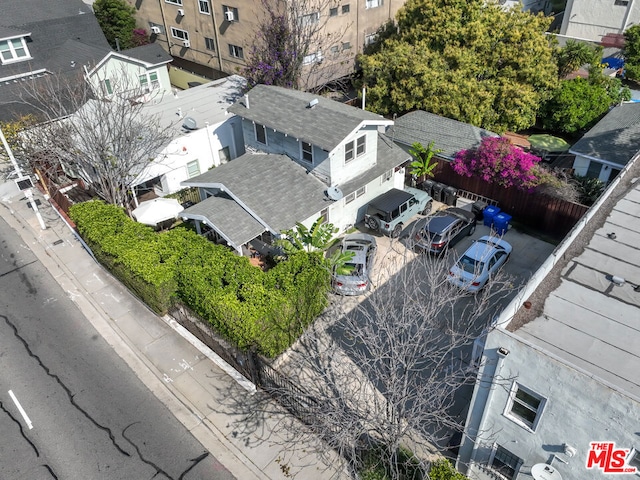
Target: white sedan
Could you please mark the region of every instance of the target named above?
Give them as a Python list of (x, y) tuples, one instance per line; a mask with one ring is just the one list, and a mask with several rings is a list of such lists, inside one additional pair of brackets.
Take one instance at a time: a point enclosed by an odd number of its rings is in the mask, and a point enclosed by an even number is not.
[(476, 293), (485, 287), (490, 278), (508, 259), (512, 250), (512, 246), (504, 240), (495, 237), (483, 236), (464, 252), (458, 261), (450, 268), (448, 280), (458, 287), (472, 293)]

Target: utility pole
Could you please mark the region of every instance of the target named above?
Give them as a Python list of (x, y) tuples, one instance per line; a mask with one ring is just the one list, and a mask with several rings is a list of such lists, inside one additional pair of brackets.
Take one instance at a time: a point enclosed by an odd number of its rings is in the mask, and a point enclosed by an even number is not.
[(11, 149), (6, 140), (1, 128), (0, 129), (0, 139), (8, 155), (17, 175), (16, 184), (22, 191), (21, 184), (24, 180), (28, 180), (31, 187), (25, 188), (25, 194), (35, 212), (37, 218), (42, 230), (47, 228), (35, 202), (33, 198), (32, 185), (31, 178), (23, 176), (21, 169), (14, 156)]

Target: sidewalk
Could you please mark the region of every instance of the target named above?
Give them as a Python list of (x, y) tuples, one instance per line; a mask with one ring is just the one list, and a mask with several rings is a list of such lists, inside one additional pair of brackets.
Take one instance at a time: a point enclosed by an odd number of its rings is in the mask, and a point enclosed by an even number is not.
[(0, 185), (0, 215), (17, 232), (98, 332), (128, 364), (140, 379), (169, 409), (182, 424), (239, 480), (301, 478), (307, 480), (349, 478), (340, 472), (328, 471), (310, 445), (297, 445), (293, 451), (282, 437), (286, 432), (276, 429), (278, 423), (291, 422), (292, 418), (272, 401), (269, 416), (245, 420), (246, 412), (251, 410), (253, 390), (249, 382), (238, 382), (211, 359), (217, 356), (178, 325), (166, 318), (160, 318), (133, 296), (100, 265), (96, 263), (41, 193), (34, 188), (34, 198), (39, 201), (39, 209), (47, 229), (42, 230), (35, 213), (28, 204), (24, 194), (12, 182)]

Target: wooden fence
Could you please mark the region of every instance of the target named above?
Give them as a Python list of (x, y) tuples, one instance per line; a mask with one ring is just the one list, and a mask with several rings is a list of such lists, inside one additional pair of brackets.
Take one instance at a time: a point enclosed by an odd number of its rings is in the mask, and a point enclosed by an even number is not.
[(494, 200), (501, 210), (512, 216), (514, 220), (540, 232), (558, 239), (563, 238), (586, 212), (589, 207), (562, 199), (539, 193), (519, 190), (515, 188), (505, 188), (494, 184), (488, 183), (477, 177), (468, 177), (457, 174), (452, 168), (450, 162), (439, 159), (434, 174), (433, 180), (455, 188), (459, 191), (464, 191)]

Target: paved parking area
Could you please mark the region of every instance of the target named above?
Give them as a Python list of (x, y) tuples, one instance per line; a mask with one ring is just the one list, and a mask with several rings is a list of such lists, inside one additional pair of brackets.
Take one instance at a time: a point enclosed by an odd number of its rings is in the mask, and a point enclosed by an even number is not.
[[(413, 249), (411, 232), (415, 230), (417, 224), (424, 216), (418, 215), (404, 229), (399, 238), (395, 239), (372, 231), (362, 224), (355, 225), (360, 231), (375, 236), (378, 246), (372, 281), (372, 288), (367, 294), (354, 297), (340, 298), (343, 310), (347, 312), (354, 308), (388, 281), (395, 273), (422, 254), (417, 254)], [(517, 292), (517, 287), (524, 284), (555, 249), (555, 245), (512, 228), (504, 234), (503, 238), (512, 245), (513, 251), (509, 261), (505, 265), (502, 270), (503, 274), (511, 279), (515, 288), (507, 298), (509, 301)], [(491, 228), (482, 224), (482, 220), (479, 220), (474, 234), (461, 240), (451, 251), (449, 256), (441, 259), (450, 263), (471, 245), (473, 241), (483, 236), (492, 234)], [(445, 204), (436, 204), (434, 210), (446, 208)], [(470, 205), (459, 204), (458, 207), (470, 209)]]

